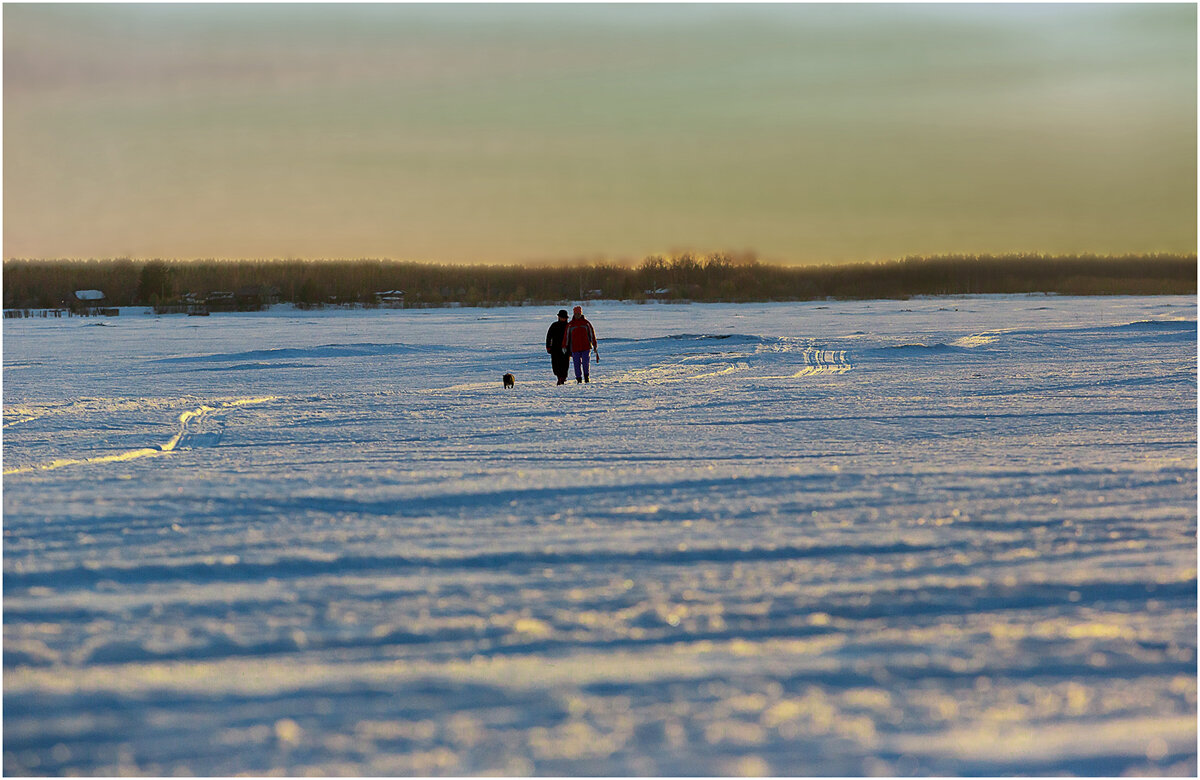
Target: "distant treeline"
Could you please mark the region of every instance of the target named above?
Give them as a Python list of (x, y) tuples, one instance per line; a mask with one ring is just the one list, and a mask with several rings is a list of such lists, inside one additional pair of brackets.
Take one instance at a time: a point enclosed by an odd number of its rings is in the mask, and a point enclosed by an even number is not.
[(574, 266), (449, 265), (381, 260), (337, 261), (312, 260), (136, 261), (125, 259), (87, 260), (9, 260), (4, 263), (3, 304), (5, 308), (58, 308), (70, 302), (76, 289), (101, 289), (109, 306), (154, 305), (249, 289), (270, 290), (271, 300), (307, 305), (379, 303), (381, 292), (401, 291), (404, 306), (535, 304), (555, 304), (587, 298), (713, 302), (747, 302), (826, 299), (903, 299), (911, 296), (1040, 292), (1075, 295), (1138, 294), (1195, 294), (1197, 289), (1197, 255), (1065, 256), (1026, 255), (912, 257), (897, 261), (797, 267), (766, 264), (751, 256), (682, 253), (670, 256), (651, 256), (635, 266), (601, 262)]

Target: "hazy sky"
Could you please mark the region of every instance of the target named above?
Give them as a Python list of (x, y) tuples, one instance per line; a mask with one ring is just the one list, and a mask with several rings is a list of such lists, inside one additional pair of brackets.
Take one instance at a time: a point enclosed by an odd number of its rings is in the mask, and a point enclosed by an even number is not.
[(779, 263), (872, 260), (931, 253), (1196, 251), (1196, 8), (1195, 4), (804, 5), (5, 4), (4, 21), (4, 257), (330, 257), (502, 262), (607, 258), (634, 260), (671, 249), (750, 250)]

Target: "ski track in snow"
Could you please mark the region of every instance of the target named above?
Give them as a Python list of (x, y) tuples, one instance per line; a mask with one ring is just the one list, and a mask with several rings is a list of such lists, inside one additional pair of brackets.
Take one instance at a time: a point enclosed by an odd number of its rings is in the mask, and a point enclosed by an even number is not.
[[(4, 770), (6, 774), (639, 775), (1196, 774), (1196, 298), (984, 296), (952, 299), (749, 305), (588, 305), (601, 342), (591, 385), (555, 387), (541, 343), (556, 308), (230, 313), (199, 322), (126, 310), (102, 329), (76, 319), (4, 321)], [(501, 388), (504, 371), (516, 373), (516, 389)]]
[[(144, 457), (153, 457), (179, 449), (214, 446), (220, 442), (228, 412), (212, 415), (208, 413), (251, 404), (263, 403), (276, 399), (268, 398), (251, 398), (220, 402), (217, 407), (205, 406), (183, 412), (178, 419), (180, 429), (170, 440), (159, 446), (141, 448), (122, 452), (79, 459), (73, 458), (58, 458), (46, 463), (4, 469), (3, 474), (7, 475), (49, 470), (77, 465), (124, 462)], [(20, 421), (27, 422), (38, 418), (32, 417)]]

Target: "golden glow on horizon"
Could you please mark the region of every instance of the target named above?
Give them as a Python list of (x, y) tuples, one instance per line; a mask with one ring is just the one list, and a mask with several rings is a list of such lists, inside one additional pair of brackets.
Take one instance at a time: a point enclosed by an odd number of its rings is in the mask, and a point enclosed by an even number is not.
[(1188, 4), (1042, 5), (440, 5), (12, 4), (5, 6), (4, 257), (357, 258), (500, 263), (629, 260), (677, 249), (755, 251), (771, 262), (839, 262), (949, 253), (1093, 253), (1194, 252), (1196, 248), (1196, 7)]

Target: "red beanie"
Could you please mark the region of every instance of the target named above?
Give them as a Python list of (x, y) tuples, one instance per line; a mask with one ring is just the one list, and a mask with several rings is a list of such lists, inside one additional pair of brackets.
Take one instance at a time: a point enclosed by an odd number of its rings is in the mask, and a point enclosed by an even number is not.
[(575, 306), (573, 310), (574, 314), (582, 314), (582, 311), (581, 306)]

